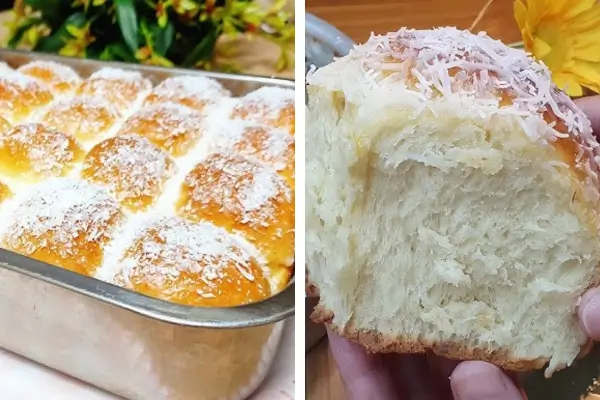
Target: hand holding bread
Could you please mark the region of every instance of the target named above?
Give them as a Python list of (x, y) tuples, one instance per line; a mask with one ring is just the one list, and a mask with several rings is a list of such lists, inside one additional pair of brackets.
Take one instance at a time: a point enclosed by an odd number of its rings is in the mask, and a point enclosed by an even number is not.
[[(526, 396), (518, 386), (518, 381), (515, 374), (504, 372), (492, 364), (479, 361), (467, 361), (463, 362), (431, 356), (395, 354), (391, 355), (369, 354), (359, 345), (347, 340), (328, 330), (330, 347), (344, 383), (347, 400), (357, 400), (369, 397), (380, 400), (410, 400), (415, 399), (430, 400), (525, 400)], [(600, 341), (600, 288), (590, 289), (583, 297), (578, 312), (580, 321), (585, 327), (589, 338), (595, 341)], [(589, 105), (596, 107), (596, 115), (600, 116), (600, 97), (596, 97)]]
[[(357, 400), (369, 397), (384, 400), (409, 400), (413, 398), (439, 400), (523, 400), (527, 397), (518, 386), (518, 381), (514, 374), (504, 372), (494, 365), (479, 361), (467, 361), (463, 362), (428, 356), (367, 354), (363, 347), (347, 340), (329, 330), (328, 335), (332, 352), (345, 385), (348, 400)], [(593, 288), (584, 294), (577, 309), (579, 320), (589, 338), (594, 341), (600, 341), (600, 288)], [(600, 132), (600, 95), (581, 99), (575, 103), (589, 117), (594, 132)]]
[[(387, 371), (376, 376), (376, 386), (385, 400), (385, 390), (395, 390), (400, 376), (416, 369), (401, 367), (408, 360), (417, 360), (424, 369), (429, 367), (421, 353), (470, 362), (459, 365), (452, 374), (455, 399), (519, 398), (519, 392), (500, 371), (545, 370), (546, 377), (572, 363), (598, 333), (589, 328), (600, 323), (595, 307), (596, 287), (600, 282), (600, 146), (591, 129), (598, 120), (595, 114), (587, 116), (553, 84), (548, 69), (521, 50), (512, 49), (484, 35), (444, 28), (424, 31), (404, 29), (372, 38), (342, 58), (308, 76), (306, 199), (307, 286), (321, 297), (312, 318), (329, 326), (334, 345), (338, 336), (356, 342), (369, 353), (392, 353), (372, 356), (346, 349), (338, 353), (338, 363), (349, 369), (346, 381), (369, 382), (354, 368), (358, 365), (371, 365), (362, 372)], [(462, 393), (478, 383), (488, 392), (469, 397)], [(508, 393), (493, 393), (493, 379)], [(419, 383), (415, 377), (408, 377), (409, 385)], [(588, 100), (580, 104), (589, 112)], [(460, 384), (468, 376), (465, 390)]]

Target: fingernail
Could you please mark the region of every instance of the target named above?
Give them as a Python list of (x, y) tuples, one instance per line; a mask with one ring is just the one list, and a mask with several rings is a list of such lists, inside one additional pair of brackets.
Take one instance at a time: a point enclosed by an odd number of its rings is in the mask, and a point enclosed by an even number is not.
[(522, 400), (523, 398), (514, 383), (498, 368), (488, 363), (477, 361), (462, 362), (455, 370), (450, 378), (453, 395), (455, 400)]
[(600, 339), (600, 288), (594, 288), (588, 291), (582, 298), (579, 310), (579, 316), (585, 330), (589, 337), (596, 340)]

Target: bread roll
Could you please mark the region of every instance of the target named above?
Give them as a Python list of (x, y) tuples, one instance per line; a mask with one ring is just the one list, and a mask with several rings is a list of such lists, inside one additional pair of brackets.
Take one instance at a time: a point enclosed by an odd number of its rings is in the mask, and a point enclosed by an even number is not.
[(145, 100), (145, 105), (152, 105), (166, 103), (178, 103), (184, 106), (195, 109), (199, 111), (204, 111), (207, 106), (213, 105), (219, 100), (231, 97), (231, 93), (215, 80), (199, 76), (178, 76), (169, 78), (165, 80), (155, 87)]
[(148, 139), (151, 143), (175, 156), (180, 156), (184, 155), (200, 140), (203, 130), (203, 114), (178, 103), (168, 103), (146, 106), (142, 108), (125, 121), (118, 133), (120, 135), (129, 135), (134, 134), (142, 136)]
[[(289, 273), (294, 261), (294, 193), (283, 178), (278, 175), (275, 170), (250, 158), (229, 153), (215, 153), (208, 156), (188, 173), (182, 185), (176, 207), (179, 215), (193, 222), (209, 221), (230, 231), (241, 233), (260, 250), (276, 275), (283, 271)], [(285, 285), (288, 281), (278, 281)]]
[[(106, 67), (93, 71), (47, 60), (9, 66), (0, 62), (0, 238), (0, 248), (161, 299), (186, 305), (208, 307), (234, 306), (262, 301), (285, 289), (292, 278), (294, 259), (294, 136), (273, 126), (293, 114), (293, 91), (283, 89), (230, 92), (217, 79), (201, 76), (178, 76), (160, 80), (158, 76), (137, 71)], [(209, 163), (214, 152), (234, 161), (233, 165)], [(247, 115), (232, 115), (235, 105), (246, 105)], [(187, 209), (180, 211), (180, 197), (190, 200)]]
[(120, 261), (123, 266), (116, 279), (121, 285), (148, 295), (186, 305), (228, 307), (260, 301), (271, 296), (269, 285), (259, 264), (245, 248), (244, 241), (209, 223), (193, 223), (174, 217), (162, 217), (149, 220), (135, 231), (132, 243), (125, 251)]
[(598, 284), (600, 255), (599, 220), (598, 143), (592, 135), (590, 123), (569, 98), (552, 84), (548, 68), (520, 50), (510, 48), (484, 34), (477, 35), (451, 28), (431, 30), (403, 30), (371, 38), (348, 55), (309, 75), (306, 152), (306, 245), (309, 282), (321, 295), (312, 319), (328, 323), (333, 330), (375, 352), (423, 352), (429, 349), (452, 358), (485, 360), (514, 371), (546, 367), (546, 375), (573, 362), (587, 338), (575, 315), (579, 298), (586, 289)]
[(55, 94), (60, 94), (67, 95), (72, 93), (78, 88), (82, 81), (80, 76), (71, 68), (65, 65), (50, 61), (38, 61), (40, 60), (30, 62), (18, 68), (18, 70), (21, 74), (32, 77), (45, 84), (53, 90)]
[(244, 96), (241, 100), (239, 104), (234, 107), (232, 115), (233, 119), (239, 119), (258, 122), (277, 128), (282, 129), (293, 135), (295, 134), (295, 115), (294, 94), (293, 90), (274, 87), (262, 87)]

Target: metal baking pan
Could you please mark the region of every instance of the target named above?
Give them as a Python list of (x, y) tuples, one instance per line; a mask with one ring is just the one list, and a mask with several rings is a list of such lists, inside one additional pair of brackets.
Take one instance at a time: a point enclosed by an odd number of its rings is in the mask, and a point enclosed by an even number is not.
[[(139, 400), (244, 400), (256, 390), (267, 374), (276, 353), (285, 319), (294, 314), (294, 280), (280, 293), (259, 303), (229, 308), (205, 308), (184, 306), (156, 299), (4, 250), (0, 251), (0, 346), (30, 359), (128, 399)], [(101, 68), (108, 66), (139, 71), (154, 82), (176, 75), (201, 75), (214, 78), (238, 96), (265, 85), (294, 88), (293, 81), (256, 77), (85, 60), (28, 52), (0, 50), (0, 59), (14, 67), (35, 60), (56, 61), (70, 66), (84, 77)]]

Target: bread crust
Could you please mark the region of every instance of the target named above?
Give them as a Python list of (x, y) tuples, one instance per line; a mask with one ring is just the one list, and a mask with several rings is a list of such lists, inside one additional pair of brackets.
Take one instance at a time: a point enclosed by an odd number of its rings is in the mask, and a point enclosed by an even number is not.
[(314, 298), (319, 297), (319, 291), (315, 284), (310, 280), (309, 275), (308, 269), (309, 268), (305, 267), (305, 293), (308, 298)]
[(519, 359), (512, 356), (510, 351), (505, 349), (485, 349), (467, 346), (458, 342), (434, 342), (402, 338), (383, 334), (374, 330), (359, 330), (350, 325), (344, 328), (337, 325), (332, 322), (334, 316), (333, 312), (325, 307), (321, 300), (311, 315), (311, 320), (316, 323), (324, 323), (331, 330), (337, 334), (362, 346), (370, 353), (403, 353), (416, 354), (430, 351), (439, 356), (457, 360), (475, 360), (488, 362), (508, 371), (522, 372), (542, 369), (550, 359), (545, 358), (531, 359)]

